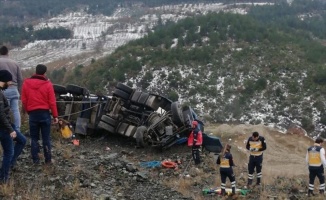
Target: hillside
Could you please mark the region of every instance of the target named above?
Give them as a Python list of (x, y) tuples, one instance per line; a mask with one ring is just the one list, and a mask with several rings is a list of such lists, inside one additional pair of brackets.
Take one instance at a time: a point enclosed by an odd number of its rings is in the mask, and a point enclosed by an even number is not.
[[(122, 137), (98, 133), (92, 137), (80, 138), (80, 146), (74, 146), (66, 141), (59, 141), (54, 132), (53, 154), (55, 163), (50, 169), (43, 166), (32, 166), (28, 145), (21, 157), (18, 168), (12, 175), (12, 183), (8, 186), (0, 186), (1, 199), (85, 199), (132, 199), (136, 200), (153, 199), (193, 199), (197, 200), (218, 199), (216, 195), (202, 195), (202, 189), (219, 187), (220, 179), (215, 155), (202, 152), (203, 163), (197, 168), (192, 161), (190, 148), (184, 145), (177, 145), (163, 152), (159, 152), (154, 149), (135, 149), (135, 142)], [(224, 144), (228, 143), (232, 145), (231, 151), (234, 156), (237, 187), (242, 188), (246, 185), (247, 173), (248, 152), (244, 150), (246, 139), (251, 135), (252, 131), (257, 131), (267, 139), (267, 149), (264, 154), (262, 187), (262, 191), (256, 189), (244, 197), (240, 197), (237, 199), (268, 199), (271, 195), (277, 199), (306, 199), (306, 194), (308, 182), (308, 174), (304, 160), (307, 147), (314, 142), (310, 139), (303, 136), (282, 134), (268, 127), (247, 125), (217, 125), (213, 124), (205, 128), (207, 133), (211, 132), (215, 135), (220, 137)], [(182, 161), (178, 166), (178, 170), (168, 169), (163, 167), (149, 168), (140, 166), (140, 162), (161, 161), (167, 159)]]
[[(117, 81), (123, 82), (133, 87), (162, 94), (174, 100), (178, 100), (184, 104), (189, 104), (208, 120), (215, 122), (231, 122), (238, 123), (263, 124), (276, 127), (285, 131), (294, 124), (303, 127), (311, 136), (325, 133), (325, 98), (322, 94), (325, 90), (325, 56), (326, 48), (322, 42), (324, 38), (319, 36), (324, 29), (320, 29), (312, 22), (325, 14), (323, 9), (316, 11), (314, 6), (305, 8), (315, 12), (317, 16), (301, 19), (297, 16), (304, 16), (311, 11), (303, 10), (299, 0), (298, 4), (269, 5), (252, 8), (247, 15), (224, 13), (210, 13), (206, 15), (181, 20), (176, 23), (171, 22), (164, 25), (158, 25), (153, 32), (137, 40), (120, 47), (111, 55), (92, 64), (88, 67), (83, 69), (83, 81), (78, 83), (86, 86), (94, 91), (106, 89), (110, 93)], [(288, 10), (288, 14), (278, 17), (278, 9)], [(325, 4), (320, 2), (320, 8), (324, 8)], [(68, 79), (73, 81), (73, 74)]]
[(87, 87), (93, 92), (100, 92), (110, 95), (117, 81), (123, 82), (135, 88), (162, 94), (185, 105), (189, 104), (207, 121), (216, 122), (262, 124), (278, 128), (285, 132), (291, 126), (302, 126), (310, 136), (321, 135), (325, 137), (326, 114), (324, 93), (326, 80), (325, 63), (325, 2), (296, 0), (294, 1), (282, 1), (245, 3), (247, 2), (182, 4), (153, 7), (146, 7), (136, 4), (120, 7), (109, 16), (88, 13), (84, 10), (79, 10), (72, 13), (66, 12), (35, 25), (34, 29), (62, 26), (74, 32), (73, 38), (61, 40), (43, 40), (35, 41), (12, 51), (12, 56), (26, 68), (34, 66), (38, 63), (44, 63), (53, 68), (47, 73), (54, 83), (65, 85), (71, 83)]

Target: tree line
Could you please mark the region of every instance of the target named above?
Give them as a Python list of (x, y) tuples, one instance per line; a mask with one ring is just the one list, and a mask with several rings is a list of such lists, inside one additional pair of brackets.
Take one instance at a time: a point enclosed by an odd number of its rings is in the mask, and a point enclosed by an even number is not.
[[(326, 60), (325, 54), (326, 48), (312, 35), (313, 29), (306, 29), (300, 28), (301, 26), (289, 28), (287, 21), (284, 18), (284, 23), (277, 23), (272, 20), (269, 22), (260, 17), (264, 12), (259, 12), (259, 8), (253, 8), (258, 10), (250, 12), (255, 14), (244, 15), (227, 13), (210, 13), (204, 16), (198, 16), (182, 20), (178, 22), (167, 22), (167, 24), (159, 24), (154, 31), (150, 32), (144, 37), (120, 47), (110, 56), (93, 64), (94, 71), (85, 73), (84, 83), (93, 90), (104, 87), (96, 82), (90, 80), (99, 80), (99, 76), (103, 78), (103, 84), (107, 81), (125, 81), (127, 78), (126, 74), (133, 74), (138, 73), (144, 65), (149, 65), (154, 67), (167, 66), (174, 67), (180, 65), (206, 65), (210, 63), (216, 63), (221, 61), (229, 49), (227, 46), (229, 42), (234, 42), (245, 50), (233, 54), (232, 60), (240, 62), (246, 60), (256, 53), (254, 50), (250, 49), (250, 45), (257, 45), (264, 49), (273, 46), (276, 48), (285, 48), (290, 45), (298, 49), (303, 55), (305, 62), (314, 64), (318, 70)], [(260, 9), (262, 10), (269, 8), (273, 11), (265, 12), (266, 15), (278, 15), (279, 10), (270, 5)], [(320, 73), (311, 79), (320, 84), (324, 83), (324, 73)], [(257, 90), (262, 89), (255, 86), (243, 91), (248, 93), (249, 97), (253, 93), (252, 89)], [(271, 59), (276, 58), (279, 51), (269, 51)], [(280, 70), (281, 66), (273, 65), (275, 71)], [(295, 22), (298, 24), (303, 23), (298, 17)], [(265, 80), (261, 80), (256, 85), (263, 85)], [(145, 86), (148, 80), (143, 81)], [(293, 10), (297, 10), (294, 6)]]
[(47, 28), (45, 28), (37, 30), (33, 30), (32, 26), (0, 26), (0, 44), (9, 44), (13, 46), (20, 46), (29, 42), (31, 42), (35, 40), (41, 40), (62, 39), (67, 39), (72, 37), (72, 31), (63, 27)]

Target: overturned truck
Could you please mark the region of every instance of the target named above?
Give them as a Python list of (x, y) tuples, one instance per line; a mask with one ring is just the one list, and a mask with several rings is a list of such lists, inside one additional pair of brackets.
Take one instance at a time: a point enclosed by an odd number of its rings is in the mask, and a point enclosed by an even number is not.
[[(116, 87), (111, 96), (96, 95), (90, 94), (87, 89), (74, 85), (67, 85), (66, 87), (58, 85), (54, 85), (59, 113), (60, 116), (74, 124), (76, 134), (89, 134), (92, 130), (101, 129), (113, 134), (118, 134), (135, 139), (139, 147), (151, 146), (159, 148), (163, 150), (170, 147), (189, 135), (192, 121), (198, 121), (201, 129), (204, 133), (204, 124), (198, 119), (197, 115), (190, 106), (181, 106), (178, 102), (174, 102), (167, 98), (159, 94), (149, 93), (134, 89), (122, 83), (117, 83)], [(208, 151), (220, 153), (222, 146), (218, 138), (204, 134), (204, 146)]]

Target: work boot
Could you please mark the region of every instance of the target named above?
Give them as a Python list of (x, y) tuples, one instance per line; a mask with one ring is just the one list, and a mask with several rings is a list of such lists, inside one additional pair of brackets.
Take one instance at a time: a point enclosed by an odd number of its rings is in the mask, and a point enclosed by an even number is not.
[(252, 179), (248, 179), (247, 185), (248, 187), (252, 185), (253, 180)]
[(308, 197), (310, 197), (315, 196), (312, 190), (308, 190)]
[(257, 178), (257, 182), (256, 185), (260, 185), (261, 183), (261, 179), (259, 178)]

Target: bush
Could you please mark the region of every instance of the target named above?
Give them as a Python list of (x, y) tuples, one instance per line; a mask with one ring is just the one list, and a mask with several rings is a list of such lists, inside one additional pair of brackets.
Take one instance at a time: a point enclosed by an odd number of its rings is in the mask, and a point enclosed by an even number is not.
[(315, 127), (314, 124), (313, 124), (311, 119), (307, 117), (303, 117), (301, 121), (302, 126), (307, 132), (311, 132), (314, 131)]
[(178, 93), (176, 91), (172, 90), (170, 91), (169, 92), (167, 96), (170, 100), (174, 101), (178, 101), (179, 97)]

